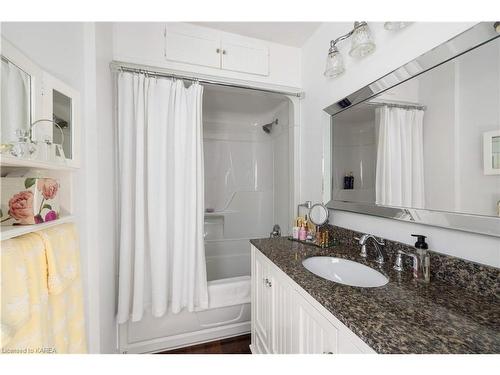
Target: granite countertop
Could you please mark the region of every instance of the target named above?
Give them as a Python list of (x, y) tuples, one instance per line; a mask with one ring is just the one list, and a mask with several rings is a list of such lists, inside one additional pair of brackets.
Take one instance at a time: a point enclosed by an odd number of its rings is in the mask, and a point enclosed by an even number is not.
[[(282, 238), (257, 239), (249, 241), (277, 266), (374, 350), (379, 353), (500, 353), (500, 302), (498, 298), (479, 295), (439, 280), (433, 280), (428, 284), (417, 282), (412, 277), (411, 270), (405, 269), (401, 274), (392, 269), (392, 262), (387, 261), (381, 269), (375, 261), (373, 254), (369, 254), (368, 260), (359, 257), (359, 248), (343, 244), (323, 249)], [(390, 278), (385, 286), (374, 288), (351, 287), (324, 279), (306, 270), (302, 264), (302, 260), (309, 257), (327, 255), (353, 260), (379, 270)]]

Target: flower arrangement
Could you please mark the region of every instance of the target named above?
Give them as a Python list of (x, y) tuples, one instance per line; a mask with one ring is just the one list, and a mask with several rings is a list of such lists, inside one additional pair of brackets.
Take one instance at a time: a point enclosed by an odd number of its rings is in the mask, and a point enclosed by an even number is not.
[[(52, 178), (12, 178), (6, 177), (2, 179), (2, 209), (0, 209), (1, 225), (20, 225), (37, 224), (55, 220), (59, 218), (59, 207), (57, 195), (60, 187), (58, 181)], [(8, 214), (4, 218), (4, 211)], [(25, 188), (19, 191), (20, 186)]]

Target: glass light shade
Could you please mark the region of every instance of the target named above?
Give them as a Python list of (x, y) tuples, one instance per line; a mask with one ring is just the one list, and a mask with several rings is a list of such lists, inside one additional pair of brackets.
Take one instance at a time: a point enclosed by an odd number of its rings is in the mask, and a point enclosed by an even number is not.
[(375, 44), (372, 37), (370, 30), (367, 24), (364, 24), (357, 26), (352, 35), (352, 40), (351, 49), (349, 53), (350, 57), (359, 58), (369, 55), (375, 50)]
[(387, 30), (394, 31), (400, 30), (408, 26), (411, 22), (385, 22), (384, 24), (384, 28)]
[(324, 74), (326, 77), (333, 78), (338, 76), (342, 74), (345, 70), (342, 56), (339, 51), (329, 51), (326, 62), (326, 66)]

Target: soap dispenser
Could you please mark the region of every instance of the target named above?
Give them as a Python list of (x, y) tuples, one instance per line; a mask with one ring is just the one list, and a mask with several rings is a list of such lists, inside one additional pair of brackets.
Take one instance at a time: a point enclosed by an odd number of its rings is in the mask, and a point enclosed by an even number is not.
[(415, 246), (417, 254), (418, 263), (416, 269), (414, 270), (416, 279), (428, 283), (430, 280), (430, 255), (428, 251), (428, 245), (425, 240), (426, 236), (415, 234), (411, 235), (417, 238), (417, 243), (416, 241)]
[(413, 234), (410, 236), (417, 237), (417, 241), (414, 246), (418, 249), (428, 249), (428, 244), (425, 242), (426, 236), (423, 235)]

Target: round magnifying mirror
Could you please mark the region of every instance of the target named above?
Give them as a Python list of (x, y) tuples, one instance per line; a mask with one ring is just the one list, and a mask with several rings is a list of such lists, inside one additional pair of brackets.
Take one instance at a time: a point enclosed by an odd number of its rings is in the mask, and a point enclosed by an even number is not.
[(328, 209), (322, 204), (317, 203), (319, 204), (315, 204), (310, 208), (309, 213), (309, 217), (312, 223), (316, 225), (322, 225), (326, 223), (328, 221), (329, 213)]

